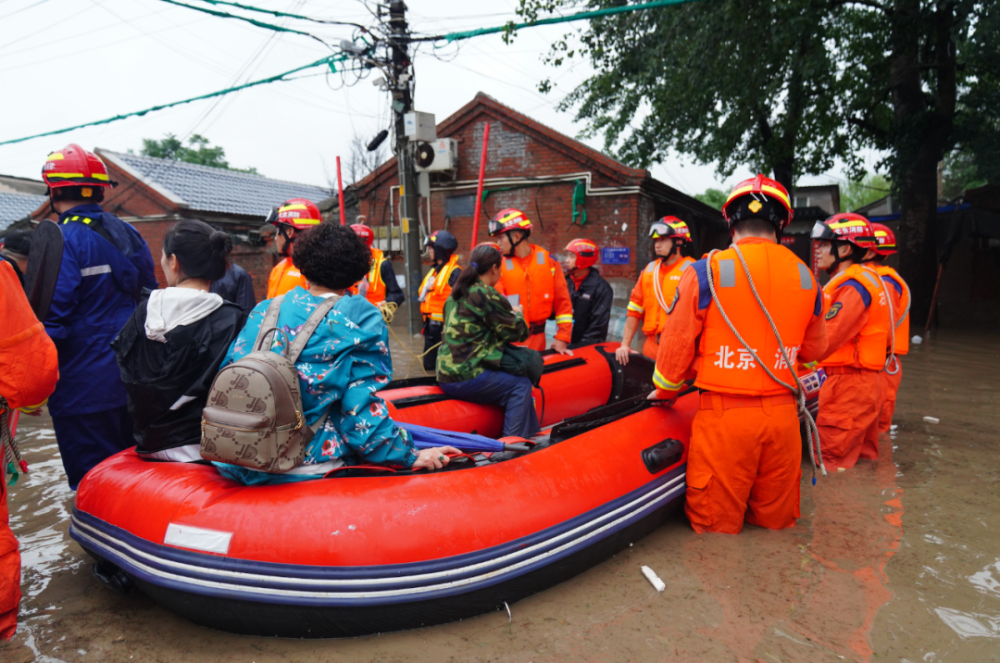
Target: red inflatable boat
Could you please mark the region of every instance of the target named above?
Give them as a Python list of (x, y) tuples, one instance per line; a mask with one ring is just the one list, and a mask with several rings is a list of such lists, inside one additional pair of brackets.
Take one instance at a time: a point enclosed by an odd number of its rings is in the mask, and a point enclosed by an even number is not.
[[(459, 458), (443, 471), (372, 474), (353, 469), (336, 478), (250, 488), (223, 478), (209, 465), (143, 461), (131, 450), (115, 455), (92, 470), (79, 485), (70, 535), (98, 560), (99, 577), (122, 589), (134, 584), (158, 602), (195, 623), (237, 633), (290, 637), (341, 637), (396, 630), (446, 622), (492, 611), (564, 580), (596, 564), (654, 529), (685, 491), (685, 451), (698, 396), (685, 396), (672, 408), (652, 406), (642, 398), (651, 390), (652, 363), (637, 356), (624, 368), (613, 359), (614, 343), (577, 350), (575, 357), (549, 356), (536, 404), (547, 427), (528, 445), (514, 445), (512, 451)], [(434, 386), (419, 380), (394, 383), (382, 392), (396, 420), (489, 436), (499, 435), (501, 416), (497, 409), (451, 400)]]

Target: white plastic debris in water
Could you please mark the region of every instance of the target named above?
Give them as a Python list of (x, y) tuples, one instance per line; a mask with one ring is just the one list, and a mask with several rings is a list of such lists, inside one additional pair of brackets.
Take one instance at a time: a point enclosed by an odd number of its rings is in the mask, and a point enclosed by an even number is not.
[(922, 337), (918, 335), (914, 335), (911, 340), (911, 341), (914, 345), (918, 345), (922, 343), (923, 342), (923, 338)]
[(647, 579), (658, 592), (663, 592), (666, 587), (662, 580), (657, 575), (652, 569), (647, 566), (642, 566), (641, 570)]
[(940, 423), (940, 419), (935, 417), (929, 416), (923, 416), (923, 421), (933, 424), (938, 424)]

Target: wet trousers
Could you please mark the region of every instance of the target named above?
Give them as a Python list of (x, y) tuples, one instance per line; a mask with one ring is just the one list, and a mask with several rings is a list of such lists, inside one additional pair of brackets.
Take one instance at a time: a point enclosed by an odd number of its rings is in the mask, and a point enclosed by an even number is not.
[(133, 434), (133, 424), (126, 405), (113, 409), (82, 415), (52, 417), (58, 445), (70, 488), (75, 491), (79, 483), (87, 472), (102, 461), (120, 451), (135, 445)]
[(16, 633), (17, 624), (18, 608), (21, 597), (20, 586), (20, 558), (17, 541), (13, 534), (9, 525), (9, 511), (7, 503), (7, 491), (3, 479), (3, 473), (0, 471), (0, 640), (10, 640)]
[(656, 361), (659, 348), (659, 345), (657, 341), (658, 335), (654, 335), (652, 336), (647, 336), (644, 342), (642, 350), (642, 354), (646, 357)]
[(758, 397), (740, 397), (703, 392), (701, 409), (694, 418), (687, 464), (686, 514), (695, 532), (739, 533), (746, 523), (770, 529), (792, 528), (800, 514), (799, 509), (802, 446), (796, 407), (792, 396)]
[(901, 363), (899, 369), (895, 374), (890, 374), (884, 371), (880, 373), (883, 390), (883, 400), (879, 423), (879, 432), (889, 432), (896, 404), (897, 393), (901, 382), (902, 372)]
[(515, 436), (528, 438), (538, 433), (540, 428), (533, 401), (531, 381), (526, 377), (512, 375), (498, 371), (485, 370), (480, 375), (470, 380), (454, 383), (439, 383), (440, 388), (448, 395), (454, 398), (476, 403), (499, 405), (505, 409), (503, 436)]
[(819, 398), (819, 411), (816, 421), (819, 430), (823, 460), (828, 470), (836, 470), (854, 467), (859, 459), (873, 460), (878, 458), (878, 429), (882, 403), (882, 379), (878, 371), (835, 367), (827, 367), (828, 377), (821, 388)]
[(427, 320), (424, 325), (422, 332), (424, 336), (424, 355), (422, 359), (424, 369), (430, 371), (436, 370), (436, 361), (439, 347), (429, 350), (434, 346), (438, 345), (442, 342), (443, 323), (435, 320)]

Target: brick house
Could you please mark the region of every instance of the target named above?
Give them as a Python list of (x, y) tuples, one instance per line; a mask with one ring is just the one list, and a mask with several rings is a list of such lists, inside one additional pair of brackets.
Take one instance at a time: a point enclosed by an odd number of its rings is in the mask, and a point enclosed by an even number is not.
[[(512, 207), (523, 210), (534, 223), (531, 241), (557, 253), (573, 238), (585, 237), (602, 247), (623, 249), (604, 256), (610, 263), (599, 263), (603, 276), (633, 282), (654, 253), (648, 233), (651, 222), (670, 214), (687, 221), (694, 237), (694, 255), (728, 244), (728, 232), (719, 211), (658, 181), (647, 170), (631, 168), (504, 105), (480, 92), (471, 102), (437, 125), (437, 137), (457, 140), (457, 167), (450, 171), (429, 174), (424, 196), (418, 200), (423, 231), (450, 230), (459, 239), (460, 253), (469, 254), (484, 123), (491, 123), (484, 188), (486, 193), (477, 241), (487, 240), (487, 220), (501, 209)], [(348, 189), (345, 205), (348, 223), (363, 222), (374, 229), (381, 247), (400, 259), (402, 247), (399, 241), (399, 194), (397, 161), (394, 157)], [(339, 216), (335, 197), (322, 203), (320, 208), (333, 220)]]
[[(252, 276), (257, 301), (265, 299), (269, 272), (277, 260), (259, 231), (267, 211), (291, 198), (300, 197), (319, 202), (329, 196), (330, 189), (270, 179), (256, 175), (181, 162), (110, 151), (98, 148), (96, 152), (106, 164), (111, 180), (118, 182), (118, 186), (107, 191), (102, 207), (107, 211), (134, 225), (149, 245), (156, 267), (156, 274), (161, 287), (166, 285), (159, 263), (163, 238), (168, 228), (180, 218), (194, 218), (219, 226), (233, 237), (234, 247), (230, 258)], [(46, 203), (32, 214), (35, 219), (49, 217), (55, 219)]]

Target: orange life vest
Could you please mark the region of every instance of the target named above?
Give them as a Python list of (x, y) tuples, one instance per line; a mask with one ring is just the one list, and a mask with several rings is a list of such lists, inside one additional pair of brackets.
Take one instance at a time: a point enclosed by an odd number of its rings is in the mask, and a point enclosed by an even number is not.
[(370, 270), (367, 276), (349, 289), (353, 295), (361, 294), (370, 302), (377, 305), (385, 300), (386, 294), (386, 286), (381, 276), (381, 266), (385, 259), (382, 250), (371, 247), (372, 261)]
[[(556, 272), (558, 268), (546, 250), (536, 245), (530, 245), (531, 253), (528, 257), (527, 270), (523, 269), (521, 260), (511, 257), (505, 257), (501, 264), (501, 279), (503, 291), (506, 295), (518, 295), (520, 305), (524, 307), (526, 321), (530, 324), (543, 322), (549, 318), (553, 311), (554, 305)], [(568, 315), (559, 315), (556, 319), (557, 324), (572, 324), (572, 313)], [(560, 271), (559, 278), (564, 278)]]
[(885, 367), (889, 328), (889, 304), (887, 295), (880, 277), (874, 270), (859, 264), (853, 264), (846, 270), (831, 279), (824, 289), (824, 308), (828, 316), (833, 304), (833, 295), (842, 284), (852, 279), (861, 284), (868, 293), (871, 299), (868, 309), (868, 321), (858, 335), (822, 362), (822, 366), (850, 366), (879, 371)]
[[(638, 311), (638, 307), (633, 302), (629, 302), (628, 309), (643, 314), (642, 332), (648, 337), (658, 335), (663, 329), (666, 323), (667, 316), (664, 306), (669, 307), (672, 302), (683, 272), (694, 260), (688, 257), (682, 257), (679, 261), (668, 267), (663, 264), (663, 257), (649, 263), (639, 277), (643, 296), (643, 302), (642, 311)], [(658, 270), (660, 278), (660, 293), (664, 307), (656, 294), (656, 274)]]
[[(909, 287), (894, 269), (885, 265), (879, 265), (873, 267), (880, 276), (887, 276), (899, 283), (902, 288), (898, 309), (893, 311), (893, 318), (895, 322), (894, 338), (895, 342), (895, 353), (900, 356), (908, 353), (910, 339), (909, 328), (909, 315), (911, 303), (911, 295)], [(886, 287), (894, 287), (890, 285)]]
[[(788, 356), (789, 366), (780, 352), (775, 334), (756, 300), (741, 262), (732, 248), (716, 253), (710, 257), (715, 288), (722, 308), (742, 337), (773, 373), (788, 384), (794, 384), (793, 372), (798, 352), (811, 320), (822, 312), (819, 288), (809, 268), (786, 247), (769, 242), (748, 242), (744, 240), (738, 245), (746, 261), (757, 292), (776, 325)], [(729, 328), (713, 300), (707, 308), (696, 359), (697, 374), (695, 385), (704, 390), (754, 396), (787, 394), (788, 390), (770, 378)], [(707, 274), (699, 278), (700, 297), (709, 297)]]
[(453, 255), (440, 271), (432, 268), (425, 277), (420, 287), (421, 312), (425, 318), (443, 322), (443, 312), (446, 301), (450, 294), (452, 289), (449, 283), (452, 274), (458, 266), (458, 255)]
[(307, 288), (306, 280), (292, 262), (291, 257), (286, 257), (273, 268), (269, 277), (267, 297), (269, 299), (286, 293), (297, 286)]

